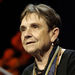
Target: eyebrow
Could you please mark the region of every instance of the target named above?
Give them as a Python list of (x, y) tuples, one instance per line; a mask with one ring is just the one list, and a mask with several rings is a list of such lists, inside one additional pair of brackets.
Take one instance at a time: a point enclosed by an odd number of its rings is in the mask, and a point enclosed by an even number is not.
[[(34, 22), (34, 23), (29, 24), (31, 25), (35, 24), (41, 26), (41, 24), (37, 23)], [(25, 25), (20, 25), (20, 27), (23, 26), (25, 27)]]
[(31, 25), (40, 25), (42, 24), (36, 23), (31, 23)]
[(31, 25), (35, 25), (42, 26), (42, 24), (38, 23), (31, 23)]

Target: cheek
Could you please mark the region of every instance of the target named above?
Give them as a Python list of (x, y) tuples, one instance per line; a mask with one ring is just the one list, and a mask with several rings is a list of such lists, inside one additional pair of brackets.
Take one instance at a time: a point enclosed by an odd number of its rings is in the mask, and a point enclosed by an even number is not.
[(23, 44), (24, 37), (23, 33), (22, 35), (21, 33), (21, 40)]
[(43, 32), (38, 35), (38, 40), (39, 40), (41, 44), (45, 44), (49, 42), (50, 42), (50, 38), (48, 34), (49, 33)]

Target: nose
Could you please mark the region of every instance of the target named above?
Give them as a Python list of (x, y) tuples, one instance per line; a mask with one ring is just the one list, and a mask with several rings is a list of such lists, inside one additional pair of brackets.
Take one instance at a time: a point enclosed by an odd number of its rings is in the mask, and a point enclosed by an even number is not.
[(31, 38), (32, 36), (31, 35), (27, 35), (26, 34), (25, 39)]
[(31, 38), (32, 36), (30, 29), (29, 29), (25, 31), (25, 35), (24, 38), (27, 39)]

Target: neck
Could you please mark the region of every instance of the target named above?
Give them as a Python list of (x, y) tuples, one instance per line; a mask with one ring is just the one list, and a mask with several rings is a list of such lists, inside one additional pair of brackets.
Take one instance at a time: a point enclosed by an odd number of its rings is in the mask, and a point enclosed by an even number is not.
[(44, 70), (47, 64), (49, 57), (50, 54), (53, 48), (53, 46), (51, 46), (49, 50), (43, 54), (43, 56), (39, 54), (36, 55), (35, 60), (37, 65), (40, 70)]

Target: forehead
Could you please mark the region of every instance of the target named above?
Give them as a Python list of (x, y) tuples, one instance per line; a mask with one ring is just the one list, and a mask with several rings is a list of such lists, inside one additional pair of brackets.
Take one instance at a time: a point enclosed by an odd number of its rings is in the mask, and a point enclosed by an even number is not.
[(21, 25), (27, 24), (30, 23), (28, 24), (33, 23), (38, 23), (43, 24), (41, 23), (46, 24), (46, 22), (43, 16), (38, 16), (38, 14), (34, 13), (29, 13), (31, 14), (27, 14), (22, 20)]

